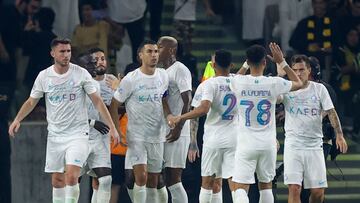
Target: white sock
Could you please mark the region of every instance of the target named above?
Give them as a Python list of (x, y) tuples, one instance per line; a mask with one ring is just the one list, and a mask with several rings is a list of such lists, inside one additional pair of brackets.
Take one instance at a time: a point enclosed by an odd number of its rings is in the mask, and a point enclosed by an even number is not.
[(64, 203), (65, 201), (65, 188), (55, 188), (53, 187), (52, 197), (53, 201), (53, 203)]
[(222, 196), (222, 190), (219, 190), (221, 191), (217, 193), (213, 193), (212, 196), (211, 203), (222, 203), (223, 202), (222, 199), (223, 201)]
[(133, 193), (133, 189), (131, 189), (127, 188), (127, 190), (129, 197), (131, 200), (131, 202), (134, 202)]
[(99, 184), (98, 192), (97, 197), (97, 202), (100, 203), (109, 203), (111, 195), (111, 190), (112, 178), (109, 174), (108, 176), (105, 176), (98, 178)]
[(168, 193), (166, 188), (165, 186), (159, 189), (157, 189), (158, 196), (159, 200), (160, 203), (168, 203)]
[(135, 182), (133, 190), (133, 202), (136, 203), (145, 203), (146, 201), (146, 196), (147, 196), (146, 194), (147, 192), (145, 184), (144, 186), (138, 186)]
[(146, 187), (146, 203), (156, 203), (160, 202), (158, 201), (158, 197), (157, 188), (150, 188)]
[(267, 189), (263, 190), (260, 190), (260, 196), (259, 203), (274, 203), (274, 197), (272, 191), (272, 189)]
[(77, 184), (72, 186), (66, 185), (65, 190), (65, 203), (77, 203), (79, 198), (80, 191), (79, 186), (79, 184)]
[(168, 187), (168, 188), (171, 194), (172, 199), (172, 203), (188, 203), (188, 199), (187, 194), (181, 182), (180, 182)]
[(235, 196), (234, 198), (235, 192), (236, 191), (231, 191), (232, 200), (234, 203), (235, 200)]
[(212, 190), (208, 190), (201, 187), (199, 198), (199, 203), (209, 203), (211, 202), (212, 194)]
[(234, 203), (249, 203), (249, 199), (247, 193), (244, 189), (237, 189), (234, 193)]
[(93, 188), (92, 198), (91, 199), (91, 203), (97, 203), (97, 198), (98, 190), (94, 189)]

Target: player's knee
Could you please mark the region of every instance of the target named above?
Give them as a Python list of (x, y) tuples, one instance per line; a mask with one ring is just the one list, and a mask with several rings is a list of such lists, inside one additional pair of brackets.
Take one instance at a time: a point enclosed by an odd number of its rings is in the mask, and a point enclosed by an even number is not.
[(146, 172), (144, 171), (140, 172), (139, 171), (136, 175), (135, 173), (135, 181), (138, 186), (142, 186), (146, 184), (147, 183), (147, 179), (148, 177)]
[(289, 190), (289, 194), (291, 194), (293, 196), (300, 196), (301, 190), (301, 186), (299, 185), (293, 184), (291, 184), (288, 186)]
[(65, 181), (66, 185), (76, 185), (78, 182), (78, 178), (79, 178), (76, 174), (72, 173), (69, 173), (65, 175)]
[(54, 175), (52, 177), (52, 186), (56, 188), (61, 188), (65, 187), (65, 179), (63, 177)]
[(324, 197), (324, 189), (320, 189), (322, 188), (318, 189), (311, 189), (311, 196), (313, 200), (318, 200), (315, 202), (321, 202)]
[(98, 190), (99, 184), (98, 179), (96, 178), (92, 178), (92, 187), (93, 189)]
[(213, 188), (212, 186), (213, 193), (219, 193), (221, 191), (222, 187), (222, 186), (221, 182), (218, 181), (214, 181)]

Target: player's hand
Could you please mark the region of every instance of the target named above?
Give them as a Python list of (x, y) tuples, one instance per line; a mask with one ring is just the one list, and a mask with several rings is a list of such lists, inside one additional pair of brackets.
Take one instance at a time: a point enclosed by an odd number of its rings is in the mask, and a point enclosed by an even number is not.
[(103, 135), (107, 134), (109, 131), (109, 127), (104, 123), (100, 121), (96, 120), (95, 119), (94, 128)]
[(168, 124), (171, 129), (174, 129), (177, 124), (181, 121), (181, 117), (179, 116), (174, 116), (170, 114), (170, 115), (167, 116), (167, 118)]
[(109, 134), (110, 134), (112, 140), (111, 140), (115, 147), (116, 146), (120, 143), (120, 138), (119, 134), (115, 128), (110, 128)]
[(19, 121), (15, 119), (11, 124), (9, 127), (9, 128), (8, 132), (10, 136), (15, 137), (15, 133), (17, 133), (20, 126), (20, 122)]
[(181, 127), (177, 126), (173, 129), (169, 131), (171, 132), (166, 136), (166, 141), (169, 143), (176, 141), (180, 137), (181, 131)]
[(277, 153), (278, 152), (280, 148), (280, 144), (278, 140), (276, 138), (276, 143), (277, 147), (276, 145), (277, 149)]
[(280, 46), (273, 42), (272, 41), (269, 45), (269, 46), (272, 56), (268, 55), (267, 56), (270, 60), (274, 62), (279, 64), (285, 60), (284, 57), (283, 53), (280, 47)]
[(191, 142), (189, 146), (188, 157), (189, 162), (191, 163), (195, 162), (196, 158), (199, 158), (200, 156), (199, 150), (196, 140), (195, 142)]
[(115, 77), (114, 75), (108, 74), (105, 80), (105, 81), (108, 87), (110, 87), (112, 90), (116, 90), (118, 87), (121, 81), (121, 76), (122, 75), (118, 74), (118, 77)]
[(336, 145), (338, 150), (339, 148), (340, 152), (345, 153), (347, 152), (348, 147), (345, 139), (343, 135), (337, 135), (336, 138)]

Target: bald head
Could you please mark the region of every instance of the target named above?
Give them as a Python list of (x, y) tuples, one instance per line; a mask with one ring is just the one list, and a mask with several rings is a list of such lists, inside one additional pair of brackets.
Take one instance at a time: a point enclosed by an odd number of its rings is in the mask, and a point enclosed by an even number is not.
[(167, 48), (177, 48), (177, 44), (178, 44), (176, 39), (174, 37), (168, 36), (164, 36), (160, 38), (158, 42), (158, 44), (163, 46)]

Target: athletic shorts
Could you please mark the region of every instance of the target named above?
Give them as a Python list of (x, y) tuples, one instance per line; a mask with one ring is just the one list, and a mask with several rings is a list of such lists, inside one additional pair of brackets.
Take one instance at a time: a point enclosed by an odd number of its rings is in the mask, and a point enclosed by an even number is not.
[(304, 182), (304, 189), (313, 188), (327, 188), (327, 183), (326, 168), (324, 155), (322, 149), (312, 150), (299, 150), (288, 148), (285, 144), (284, 153), (284, 184), (291, 184), (302, 185), (302, 182)]
[(235, 156), (235, 168), (233, 177), (233, 181), (237, 183), (247, 184), (251, 184), (255, 183), (254, 174), (256, 171), (259, 182), (264, 183), (268, 183), (272, 181), (275, 175), (276, 165), (276, 156), (277, 152), (276, 148), (271, 148), (273, 149), (259, 150), (241, 149), (237, 149)]
[(83, 167), (85, 163), (88, 156), (89, 148), (89, 142), (88, 137), (83, 138), (69, 139), (65, 139), (62, 137), (53, 137), (47, 140), (46, 157), (45, 172), (48, 173), (56, 173), (54, 172), (63, 173), (65, 170), (65, 165), (73, 165)]
[(92, 177), (96, 177), (96, 176), (95, 172), (91, 169), (98, 168), (111, 168), (111, 161), (110, 157), (111, 153), (110, 148), (110, 141), (108, 137), (106, 137), (106, 138), (93, 140), (89, 140), (89, 152), (85, 165), (84, 169), (83, 167), (80, 174), (82, 175), (86, 173)]
[(121, 155), (117, 155), (111, 154), (111, 158), (112, 176), (112, 184), (119, 185), (121, 185), (125, 183), (125, 156)]
[(184, 169), (186, 167), (186, 163), (187, 157), (190, 141), (190, 137), (186, 136), (180, 136), (179, 139), (174, 142), (170, 143), (164, 143), (164, 153), (165, 167), (174, 168), (180, 168)]
[(212, 176), (215, 174), (216, 179), (217, 178), (222, 178), (227, 179), (231, 177), (232, 177), (233, 173), (235, 158), (235, 154), (236, 148), (211, 148), (204, 146), (203, 148), (201, 162), (201, 176), (205, 177), (206, 176)]
[(125, 160), (125, 169), (133, 169), (133, 165), (146, 164), (147, 166), (148, 172), (153, 173), (159, 173), (162, 171), (164, 162), (163, 156), (164, 148), (164, 143), (150, 143), (142, 141), (128, 141), (128, 147)]

